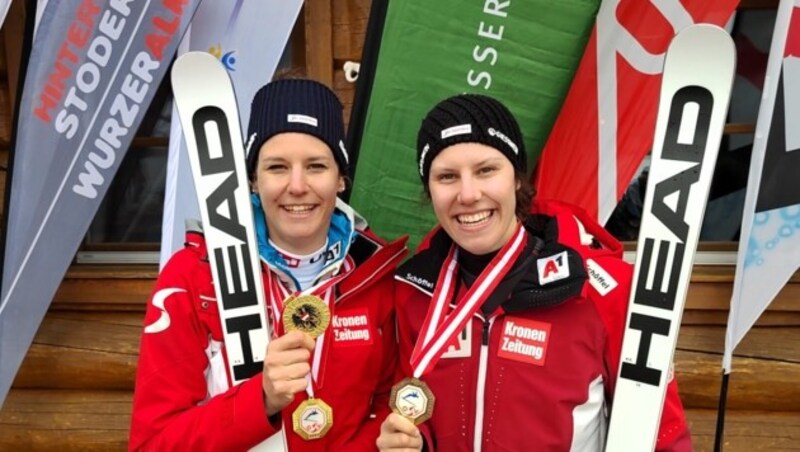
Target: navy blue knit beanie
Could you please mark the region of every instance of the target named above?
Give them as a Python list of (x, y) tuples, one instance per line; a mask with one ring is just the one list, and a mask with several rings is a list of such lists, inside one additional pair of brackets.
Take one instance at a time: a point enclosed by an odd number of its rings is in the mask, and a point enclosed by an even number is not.
[(255, 95), (252, 102), (247, 138), (247, 166), (248, 176), (252, 179), (255, 170), (260, 148), (268, 139), (277, 134), (287, 132), (297, 132), (309, 134), (325, 142), (331, 150), (341, 173), (345, 175), (348, 165), (348, 156), (344, 143), (344, 127), (342, 105), (335, 93), (326, 86), (316, 81), (305, 79), (284, 79), (271, 82), (261, 88)]
[(525, 173), (527, 169), (526, 156), (521, 130), (516, 120), (508, 108), (496, 99), (484, 95), (472, 94), (459, 94), (439, 102), (426, 116), (423, 120), (418, 134), (417, 147), (418, 170), (423, 183), (427, 187), (431, 163), (441, 150), (455, 144), (473, 142), (487, 145), (498, 150), (510, 160), (516, 171)]

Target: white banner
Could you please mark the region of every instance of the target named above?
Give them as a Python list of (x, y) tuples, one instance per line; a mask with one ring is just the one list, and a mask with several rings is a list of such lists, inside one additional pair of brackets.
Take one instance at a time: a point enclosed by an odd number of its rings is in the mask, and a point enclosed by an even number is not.
[[(252, 97), (258, 89), (270, 80), (277, 67), (302, 5), (302, 0), (238, 1), (232, 2), (207, 1), (201, 3), (179, 49), (179, 54), (193, 50), (207, 51), (218, 57), (229, 71), (235, 89), (242, 126), (242, 136), (246, 133)], [(200, 214), (180, 123), (177, 119), (177, 112), (173, 109), (170, 139), (164, 207), (160, 261), (162, 267), (175, 251), (183, 247), (185, 230), (184, 223), (186, 219), (200, 219)]]
[(800, 184), (797, 180), (797, 172), (800, 167), (800, 0), (780, 0), (769, 57), (753, 147), (734, 285), (731, 303), (723, 362), (724, 371), (730, 374), (733, 351), (742, 339), (800, 265)]
[(88, 228), (171, 61), (183, 33), (199, 2), (192, 0), (175, 4), (150, 0), (141, 2), (86, 2), (78, 0), (49, 1), (39, 16), (40, 26), (33, 41), (19, 113), (13, 159), (9, 172), (10, 184), (0, 307), (0, 405), (5, 396), (47, 309)]

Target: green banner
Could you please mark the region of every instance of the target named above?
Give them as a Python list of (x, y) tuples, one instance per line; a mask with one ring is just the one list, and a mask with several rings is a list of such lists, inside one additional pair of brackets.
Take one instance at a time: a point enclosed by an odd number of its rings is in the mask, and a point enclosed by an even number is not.
[[(464, 92), (482, 93), (498, 98), (508, 106), (521, 123), (531, 171), (547, 137), (565, 96), (593, 26), (600, 0), (496, 0), (474, 1), (452, 0), (421, 0), (385, 1), (375, 0), (367, 36), (365, 53), (356, 101), (367, 105), (355, 109), (350, 123), (352, 152), (357, 158), (351, 202), (354, 208), (367, 218), (376, 233), (388, 239), (409, 233), (413, 247), (436, 222), (430, 205), (423, 192), (416, 164), (416, 136), (422, 118), (437, 102), (451, 95)], [(380, 42), (379, 49), (371, 55), (369, 44)]]

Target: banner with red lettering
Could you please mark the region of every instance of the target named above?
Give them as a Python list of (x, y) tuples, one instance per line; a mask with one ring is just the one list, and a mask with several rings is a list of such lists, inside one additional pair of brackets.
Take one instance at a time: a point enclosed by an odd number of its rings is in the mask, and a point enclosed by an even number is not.
[(693, 23), (709, 23), (725, 26), (740, 1), (736, 0), (685, 0), (680, 2), (663, 0), (604, 0), (597, 15), (595, 27), (564, 104), (542, 152), (533, 180), (538, 196), (562, 200), (582, 207), (601, 222), (605, 223), (651, 147), (653, 138), (663, 60), (668, 44), (677, 32)]
[(800, 183), (796, 180), (800, 163), (800, 0), (781, 0), (778, 10), (758, 117), (749, 173), (735, 279), (729, 315), (723, 364), (726, 373), (730, 373), (734, 349), (800, 266)]
[(173, 57), (179, 41), (200, 0), (148, 0), (137, 2), (86, 0), (49, 1), (40, 17), (28, 65), (9, 175), (10, 187), (0, 303), (0, 404), (4, 400), (11, 383), (40, 323), (102, 200)]

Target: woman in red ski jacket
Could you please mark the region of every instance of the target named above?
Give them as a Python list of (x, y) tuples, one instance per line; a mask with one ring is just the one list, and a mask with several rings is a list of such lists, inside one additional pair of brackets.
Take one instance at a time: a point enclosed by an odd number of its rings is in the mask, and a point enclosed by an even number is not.
[[(396, 410), (410, 417), (420, 416), (427, 393), (436, 397), (432, 417), (417, 426), (395, 412), (384, 421), (377, 445), (386, 450), (494, 451), (554, 450), (601, 451), (604, 447), (608, 415), (614, 392), (633, 268), (622, 260), (622, 246), (583, 212), (560, 203), (537, 200), (530, 211), (532, 192), (526, 174), (526, 160), (520, 128), (508, 109), (495, 99), (480, 95), (461, 94), (442, 101), (423, 120), (418, 138), (418, 170), (440, 225), (425, 238), (416, 255), (398, 268), (396, 295), (402, 374), (422, 380), (403, 380), (393, 398)], [(669, 385), (657, 442), (657, 450), (691, 451), (691, 441), (674, 379)]]
[[(406, 253), (405, 239), (387, 244), (370, 232), (364, 220), (336, 197), (344, 188), (348, 157), (343, 141), (342, 105), (330, 89), (311, 80), (291, 79), (269, 83), (254, 96), (249, 125), (247, 167), (253, 190), (251, 197), (265, 292), (273, 331), (280, 333), (269, 342), (262, 371), (238, 385), (231, 384), (220, 318), (206, 246), (201, 232), (188, 232), (185, 248), (174, 255), (160, 274), (147, 309), (138, 367), (129, 448), (133, 450), (247, 450), (261, 445), (260, 450), (320, 451), (327, 450), (374, 450), (381, 420), (388, 414), (388, 395), (396, 366), (396, 346), (392, 272)], [(282, 309), (289, 296), (314, 295), (330, 308), (330, 326), (315, 340), (300, 330), (281, 334)], [(318, 409), (297, 408), (313, 395), (314, 401), (322, 401), (331, 409), (332, 424), (320, 439), (293, 425), (293, 415), (297, 409), (304, 419), (317, 419)]]

